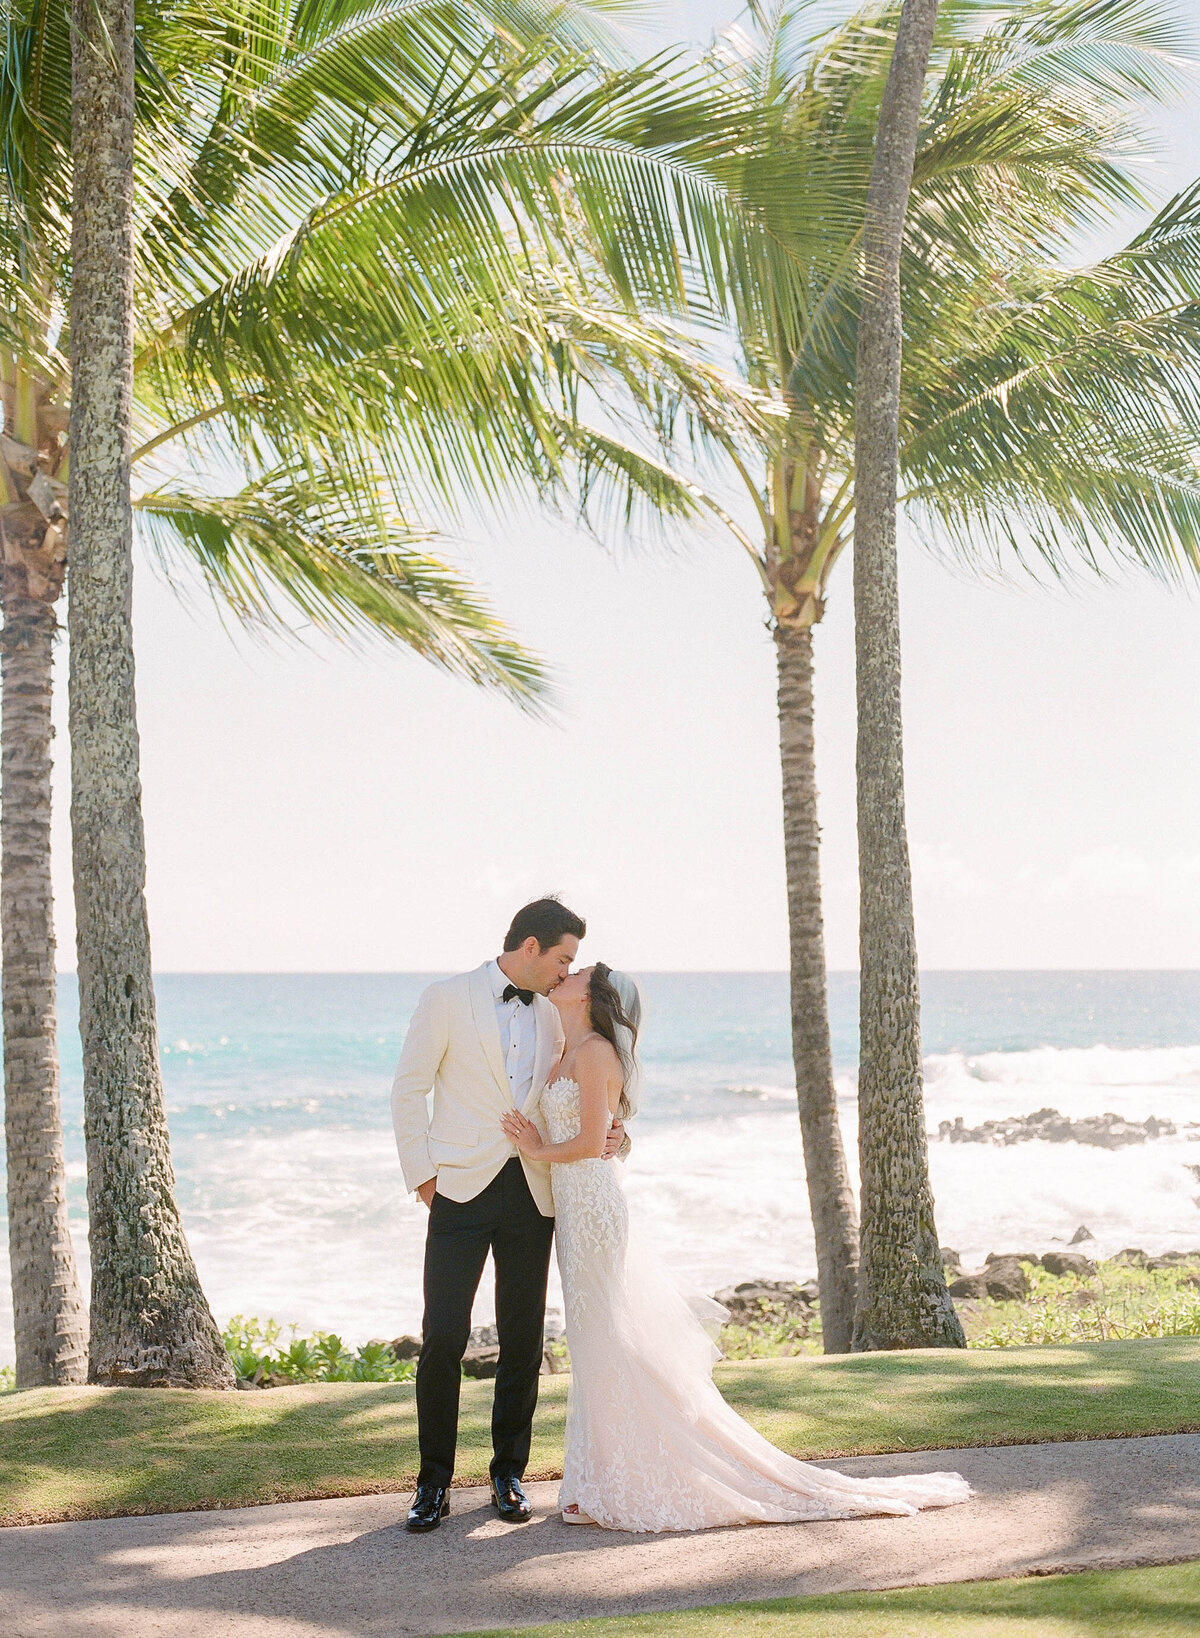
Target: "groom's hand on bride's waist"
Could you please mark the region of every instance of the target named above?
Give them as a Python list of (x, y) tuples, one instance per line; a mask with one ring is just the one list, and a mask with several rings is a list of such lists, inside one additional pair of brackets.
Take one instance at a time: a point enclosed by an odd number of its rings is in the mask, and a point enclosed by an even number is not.
[(624, 1124), (619, 1120), (614, 1120), (608, 1131), (604, 1152), (604, 1159), (612, 1158), (618, 1154), (624, 1145), (626, 1134)]

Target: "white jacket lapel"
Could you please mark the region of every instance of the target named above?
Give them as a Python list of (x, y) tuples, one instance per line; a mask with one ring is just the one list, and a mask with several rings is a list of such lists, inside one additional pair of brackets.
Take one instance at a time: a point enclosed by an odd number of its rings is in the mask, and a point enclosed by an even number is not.
[(511, 1103), (511, 1092), (504, 1066), (494, 1000), (488, 968), (491, 963), (486, 963), (471, 975), (470, 995), (473, 1017), (483, 1051), (494, 1077), (504, 1096), (506, 1103)]

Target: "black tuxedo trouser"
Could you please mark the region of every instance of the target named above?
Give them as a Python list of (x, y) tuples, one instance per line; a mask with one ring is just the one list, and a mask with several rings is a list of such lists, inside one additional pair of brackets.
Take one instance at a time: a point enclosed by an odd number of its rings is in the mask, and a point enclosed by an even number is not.
[(425, 1256), (423, 1338), (416, 1379), (421, 1482), (448, 1485), (454, 1472), (462, 1360), (469, 1338), (473, 1302), (489, 1249), (494, 1259), (499, 1360), (493, 1400), (491, 1474), (522, 1475), (528, 1460), (542, 1357), (546, 1292), (554, 1219), (541, 1215), (530, 1192), (520, 1160), (513, 1158), (478, 1196), (461, 1203), (435, 1193), (429, 1215)]

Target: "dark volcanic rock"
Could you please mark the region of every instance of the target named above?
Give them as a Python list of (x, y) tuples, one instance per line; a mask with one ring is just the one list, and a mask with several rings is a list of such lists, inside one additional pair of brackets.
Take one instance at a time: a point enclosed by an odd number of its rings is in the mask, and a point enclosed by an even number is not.
[(1057, 1276), (1071, 1274), (1086, 1278), (1096, 1275), (1098, 1268), (1095, 1262), (1079, 1253), (1053, 1251), (1045, 1254), (1041, 1259), (1041, 1266), (1048, 1272)]
[(469, 1346), (462, 1360), (462, 1370), (466, 1376), (479, 1379), (494, 1378), (497, 1373), (499, 1358), (499, 1347), (494, 1346)]
[(1068, 1243), (1073, 1246), (1095, 1238), (1091, 1231), (1084, 1225), (1080, 1225), (1075, 1232)]
[[(479, 1379), (494, 1378), (497, 1373), (499, 1357), (498, 1334), (496, 1325), (476, 1326), (471, 1330), (462, 1368), (465, 1375)], [(544, 1349), (541, 1374), (556, 1374), (569, 1371), (569, 1360), (565, 1347), (561, 1346), (564, 1335), (564, 1328), (561, 1316), (556, 1309), (547, 1310), (544, 1327)], [(389, 1344), (397, 1359), (417, 1359), (421, 1348), (421, 1338), (404, 1335)]]
[(976, 1274), (962, 1275), (952, 1281), (947, 1287), (951, 1298), (965, 1298), (978, 1299), (988, 1295), (986, 1278), (981, 1272)]
[(766, 1314), (784, 1314), (805, 1321), (812, 1317), (818, 1293), (817, 1281), (809, 1281), (802, 1285), (785, 1281), (753, 1280), (714, 1292), (714, 1299), (729, 1310), (731, 1323), (742, 1324), (761, 1319)]
[(961, 1270), (962, 1263), (960, 1253), (947, 1247), (939, 1248), (941, 1262), (944, 1270)]
[(987, 1121), (976, 1127), (966, 1127), (963, 1118), (940, 1121), (937, 1136), (941, 1141), (989, 1143), (1005, 1146), (1027, 1141), (1074, 1142), (1115, 1149), (1176, 1133), (1173, 1122), (1152, 1117), (1143, 1122), (1130, 1122), (1112, 1113), (1072, 1120), (1051, 1107), (1025, 1115)]
[(997, 1300), (1021, 1300), (1029, 1294), (1029, 1277), (1016, 1256), (1009, 1257), (990, 1258), (982, 1273), (985, 1281), (988, 1295)]
[(1023, 1299), (1029, 1293), (1029, 1279), (1018, 1257), (992, 1254), (983, 1269), (974, 1273), (961, 1274), (949, 1284), (948, 1290), (952, 1297), (977, 1299), (987, 1297), (1002, 1301)]

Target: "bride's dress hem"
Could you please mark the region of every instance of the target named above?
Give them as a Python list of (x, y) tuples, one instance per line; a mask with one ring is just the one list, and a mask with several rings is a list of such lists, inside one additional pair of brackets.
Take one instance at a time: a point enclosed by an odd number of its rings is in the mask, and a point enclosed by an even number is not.
[[(945, 1472), (876, 1479), (852, 1476), (799, 1461), (772, 1445), (724, 1401), (712, 1380), (712, 1365), (720, 1355), (712, 1338), (725, 1312), (707, 1297), (684, 1297), (641, 1243), (630, 1248), (627, 1207), (615, 1164), (593, 1158), (552, 1167), (558, 1249), (571, 1365), (560, 1511), (574, 1504), (603, 1528), (639, 1533), (679, 1532), (744, 1524), (792, 1523), (914, 1513), (966, 1501), (973, 1492), (961, 1475)], [(577, 1083), (561, 1078), (544, 1091), (542, 1103), (551, 1142), (568, 1141), (580, 1129)]]

